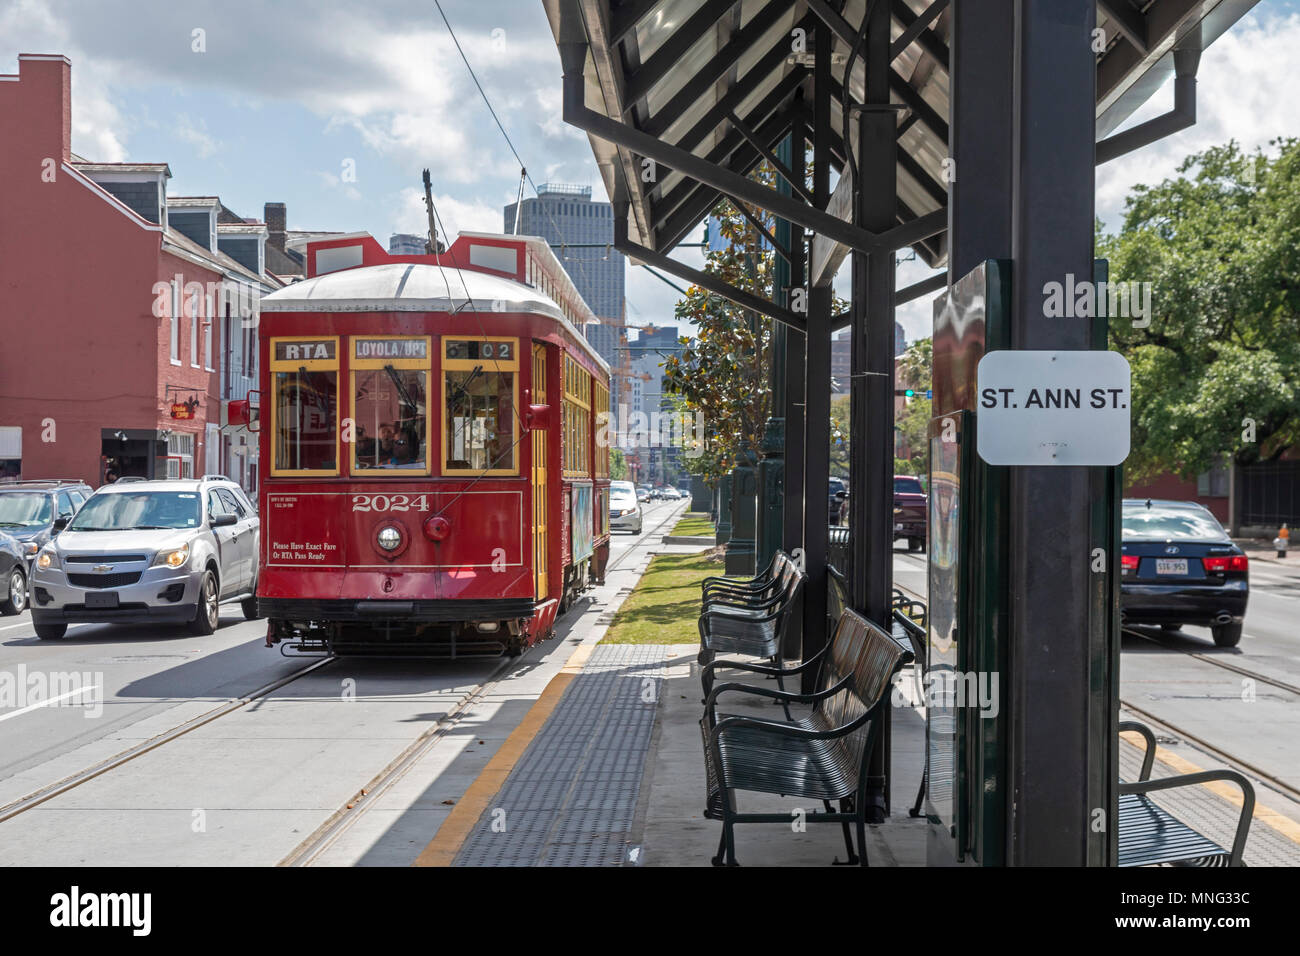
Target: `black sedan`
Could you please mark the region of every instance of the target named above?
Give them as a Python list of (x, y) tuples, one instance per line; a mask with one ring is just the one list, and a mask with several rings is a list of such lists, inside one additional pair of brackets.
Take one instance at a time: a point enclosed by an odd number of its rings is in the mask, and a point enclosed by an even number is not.
[(1161, 500), (1124, 499), (1122, 517), (1121, 606), (1124, 623), (1158, 625), (1171, 630), (1187, 625), (1209, 626), (1216, 646), (1231, 647), (1240, 642), (1249, 589), (1247, 556), (1231, 539), (1211, 512), (1197, 503)]

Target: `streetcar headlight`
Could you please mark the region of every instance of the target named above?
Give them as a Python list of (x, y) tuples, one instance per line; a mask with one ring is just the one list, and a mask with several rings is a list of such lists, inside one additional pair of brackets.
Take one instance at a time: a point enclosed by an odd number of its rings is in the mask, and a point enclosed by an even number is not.
[(56, 554), (53, 549), (48, 549), (41, 552), (36, 560), (36, 564), (39, 569), (47, 569), (53, 567), (57, 568), (59, 565)]
[(188, 546), (182, 548), (168, 551), (159, 552), (156, 556), (153, 562), (153, 566), (165, 566), (173, 568), (178, 568), (183, 567), (188, 560), (190, 552)]
[(380, 547), (387, 551), (392, 551), (398, 548), (401, 543), (401, 534), (397, 528), (390, 526), (386, 526), (377, 533), (377, 541)]

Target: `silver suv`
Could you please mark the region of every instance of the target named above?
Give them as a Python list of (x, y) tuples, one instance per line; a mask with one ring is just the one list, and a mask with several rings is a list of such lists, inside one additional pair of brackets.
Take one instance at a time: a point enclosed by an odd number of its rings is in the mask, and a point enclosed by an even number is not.
[(241, 486), (223, 477), (208, 477), (198, 480), (123, 481), (97, 489), (57, 537), (39, 550), (31, 579), (31, 609), (37, 637), (47, 640), (62, 638), (70, 622), (186, 623), (194, 634), (213, 634), (219, 623), (219, 604), (239, 600), (246, 619), (257, 618), (256, 592), (260, 522)]

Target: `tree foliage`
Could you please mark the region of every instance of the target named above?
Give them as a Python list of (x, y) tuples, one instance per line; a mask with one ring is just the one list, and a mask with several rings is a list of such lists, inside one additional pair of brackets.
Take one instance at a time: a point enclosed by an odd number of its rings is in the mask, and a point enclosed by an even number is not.
[[(757, 454), (771, 410), (770, 370), (773, 320), (747, 311), (728, 300), (692, 285), (676, 308), (676, 319), (696, 325), (695, 338), (682, 338), (683, 353), (668, 358), (664, 365), (666, 390), (681, 397), (688, 413), (702, 412), (705, 439), (702, 454), (683, 460), (688, 471), (713, 483), (743, 460), (748, 452)], [(727, 199), (713, 208), (726, 244), (721, 250), (707, 252), (705, 270), (739, 289), (771, 301), (774, 252), (762, 248), (758, 231)], [(753, 177), (772, 186), (773, 172), (764, 164)], [(765, 215), (759, 210), (751, 210), (759, 219)]]
[(1186, 158), (1175, 177), (1154, 186), (1138, 186), (1128, 200), (1120, 233), (1098, 236), (1098, 252), (1110, 260), (1110, 281), (1152, 282), (1152, 313), (1148, 328), (1114, 316), (1110, 322), (1111, 346), (1126, 355), (1132, 367), (1132, 450), (1125, 469), (1137, 481), (1167, 471), (1190, 478), (1228, 455), (1241, 465), (1278, 456), (1300, 438), (1300, 396), (1295, 371), (1300, 365), (1300, 139), (1275, 141), (1277, 156), (1243, 153), (1234, 142)]

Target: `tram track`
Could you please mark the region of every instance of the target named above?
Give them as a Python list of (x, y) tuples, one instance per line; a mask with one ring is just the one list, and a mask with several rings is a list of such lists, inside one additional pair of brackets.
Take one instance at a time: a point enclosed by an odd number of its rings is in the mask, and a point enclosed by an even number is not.
[[(1280, 794), (1300, 803), (1300, 789), (1282, 780), (1265, 770), (1226, 751), (1200, 736), (1180, 727), (1121, 696), (1119, 703), (1125, 708), (1172, 736), (1183, 740), (1231, 767), (1249, 775)], [(1122, 633), (1183, 654), (1199, 661), (1240, 675), (1300, 697), (1300, 687), (1238, 665), (1219, 660), (1213, 656), (1167, 645), (1154, 637), (1130, 627), (1121, 627)], [(905, 592), (919, 599), (924, 599), (910, 588), (895, 584)]]
[[(354, 798), (332, 815), (276, 865), (282, 867), (306, 867), (318, 860), (346, 834), (431, 750), (454, 731), (459, 720), (498, 683), (506, 677), (506, 673), (518, 659), (505, 658), (480, 684), (471, 689), (438, 722), (405, 748), (383, 769), (358, 791)], [(647, 532), (643, 532), (629, 547), (606, 566), (606, 573), (617, 569), (650, 542), (650, 538), (679, 517), (678, 507), (669, 507), (667, 516)]]
[[(409, 745), (362, 789), (356, 799), (328, 820), (279, 865), (307, 865), (324, 851), (363, 814), (364, 809), (396, 783), (413, 764), (453, 728), (459, 718), (495, 684), (517, 659), (504, 657), (480, 683), (471, 687), (441, 720)], [(330, 656), (315, 660), (246, 694), (231, 699), (171, 729), (10, 802), (0, 807), (1, 824), (99, 777), (119, 769), (140, 757), (233, 713), (338, 660)], [(607, 566), (607, 571), (617, 569), (649, 542), (649, 538), (678, 517), (677, 507), (671, 507), (665, 517)]]
[(1222, 661), (1212, 656), (1181, 648), (1171, 647), (1152, 636), (1130, 627), (1121, 627), (1122, 634), (1142, 639), (1159, 647), (1177, 651), (1196, 660), (1227, 670), (1283, 690), (1300, 697), (1300, 687), (1239, 666)]
[(247, 694), (230, 700), (172, 729), (140, 743), (114, 756), (98, 762), (85, 769), (39, 789), (27, 795), (0, 807), (0, 824), (105, 774), (119, 768), (137, 758), (269, 695), (304, 676), (332, 662), (334, 658), (330, 657), (312, 662), (306, 666), (266, 684)]

